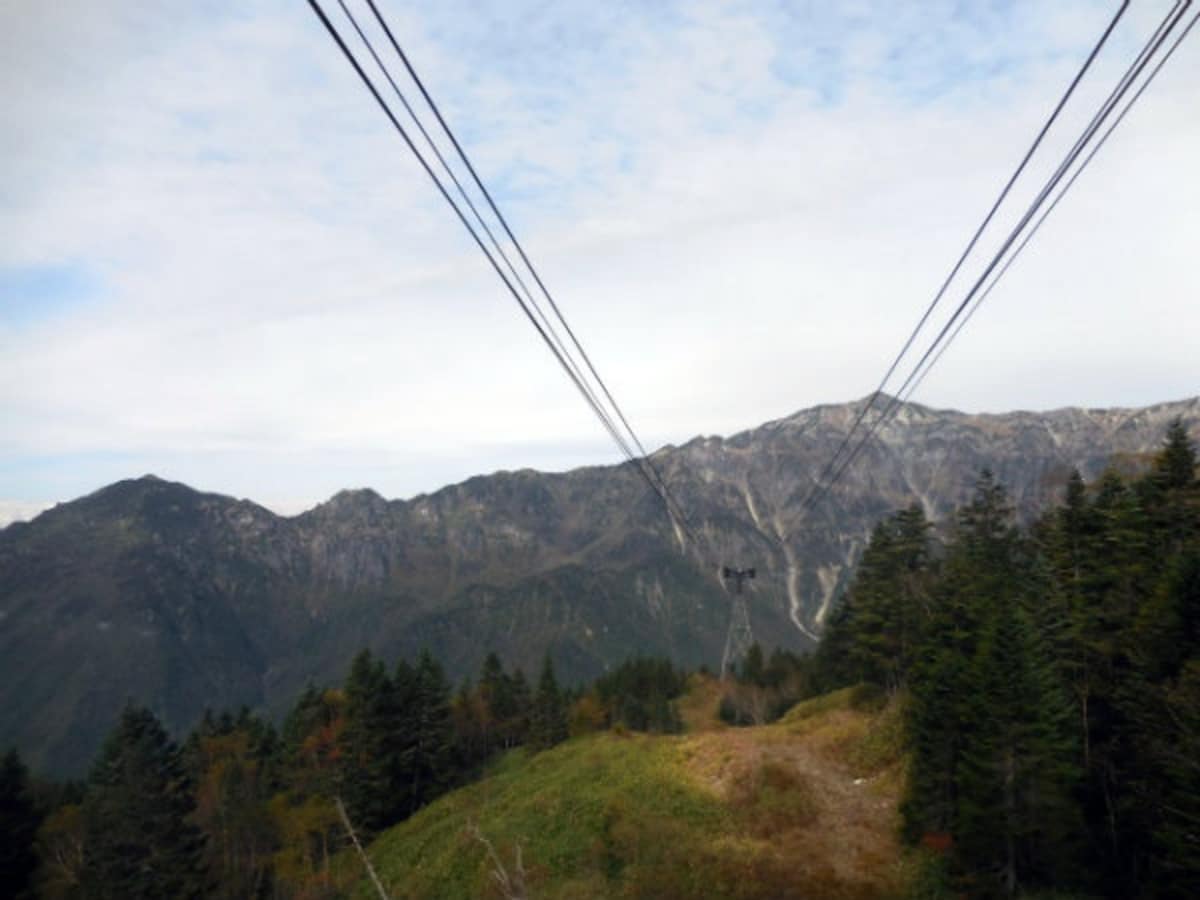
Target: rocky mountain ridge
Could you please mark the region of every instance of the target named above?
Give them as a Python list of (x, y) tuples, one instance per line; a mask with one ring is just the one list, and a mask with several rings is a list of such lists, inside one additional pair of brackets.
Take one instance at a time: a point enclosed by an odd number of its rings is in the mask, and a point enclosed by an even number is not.
[(489, 648), (531, 671), (549, 650), (567, 678), (591, 677), (634, 652), (665, 653), (688, 665), (718, 664), (731, 607), (716, 570), (723, 562), (758, 567), (749, 603), (755, 632), (765, 644), (803, 649), (814, 642), (876, 519), (916, 499), (933, 519), (943, 518), (967, 495), (979, 469), (987, 465), (1008, 485), (1021, 514), (1028, 518), (1055, 496), (1074, 465), (1091, 479), (1114, 459), (1135, 461), (1158, 446), (1170, 419), (1180, 417), (1200, 437), (1200, 398), (1136, 409), (972, 415), (906, 404), (823, 502), (806, 511), (802, 502), (864, 402), (816, 407), (727, 438), (702, 437), (652, 455), (701, 538), (701, 547), (684, 540), (630, 464), (547, 474), (526, 470), (481, 476), (408, 500), (387, 500), (372, 490), (344, 491), (299, 516), (281, 517), (249, 501), (208, 494), (150, 476), (118, 483), (0, 531), (0, 743), (16, 742), (40, 767), (79, 772), (126, 698), (150, 704), (175, 728), (187, 728), (207, 706), (251, 705), (279, 713), (306, 682), (338, 679), (353, 653), (365, 645), (390, 658), (429, 646), (457, 677), (473, 673)]

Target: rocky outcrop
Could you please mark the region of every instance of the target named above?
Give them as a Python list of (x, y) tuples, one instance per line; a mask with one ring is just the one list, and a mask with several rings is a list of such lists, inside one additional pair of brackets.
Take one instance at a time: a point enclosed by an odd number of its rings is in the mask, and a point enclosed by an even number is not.
[(731, 608), (718, 574), (720, 564), (753, 565), (759, 572), (748, 598), (753, 626), (762, 643), (804, 649), (815, 641), (878, 518), (914, 501), (941, 520), (968, 494), (979, 469), (987, 465), (1009, 486), (1021, 514), (1028, 519), (1060, 491), (1072, 466), (1093, 478), (1109, 461), (1135, 466), (1161, 442), (1168, 421), (1178, 416), (1200, 433), (1200, 398), (1146, 408), (976, 415), (905, 405), (822, 503), (805, 505), (817, 476), (861, 408), (860, 403), (816, 407), (728, 438), (706, 437), (657, 451), (652, 458), (684, 508), (699, 541), (684, 539), (631, 465), (586, 468), (567, 473), (505, 472), (477, 478), (405, 501), (385, 499), (371, 490), (344, 491), (299, 517), (282, 518), (253, 503), (198, 491), (149, 476), (119, 483), (0, 531), (0, 744), (17, 743), (42, 768), (79, 773), (126, 699), (148, 703), (175, 729), (188, 728), (207, 706), (249, 705), (279, 712), (306, 682), (339, 679), (353, 653), (365, 645), (389, 657), (433, 648), (455, 676), (473, 673), (489, 648), (531, 671), (548, 649), (567, 678), (591, 677), (634, 652), (667, 654), (686, 665), (718, 664)]

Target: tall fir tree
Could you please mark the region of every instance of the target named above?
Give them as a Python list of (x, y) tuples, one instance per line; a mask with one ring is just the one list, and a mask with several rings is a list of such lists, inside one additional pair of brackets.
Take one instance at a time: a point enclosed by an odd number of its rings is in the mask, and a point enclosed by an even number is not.
[(956, 835), (961, 829), (962, 795), (972, 737), (981, 733), (989, 714), (981, 699), (983, 675), (976, 664), (985, 627), (997, 610), (1013, 610), (1017, 597), (1017, 538), (1005, 490), (986, 469), (978, 479), (972, 500), (958, 512), (954, 537), (947, 554), (937, 592), (912, 671), (909, 731), (914, 754), (908, 794), (903, 806), (906, 830), (913, 839), (927, 833)]
[(1196, 480), (1197, 454), (1181, 418), (1176, 417), (1169, 425), (1162, 448), (1156, 456), (1153, 465), (1153, 480), (1165, 489), (1185, 490), (1191, 487)]
[(453, 780), (450, 764), (453, 758), (452, 725), (448, 684), (441, 666), (426, 649), (422, 651), (412, 672), (408, 703), (402, 711), (401, 720), (406, 737), (401, 766), (401, 787), (405, 813), (410, 814), (437, 797)]
[(339, 757), (338, 791), (356, 828), (368, 836), (397, 819), (400, 811), (397, 801), (396, 759), (400, 753), (398, 729), (399, 718), (393, 686), (384, 664), (373, 657), (369, 650), (363, 650), (355, 657), (343, 688), (346, 698), (346, 725), (341, 737), (342, 751)]
[(530, 731), (530, 743), (534, 750), (544, 750), (559, 744), (567, 738), (567, 721), (566, 704), (557, 682), (552, 661), (548, 653), (544, 657), (536, 695), (534, 701)]
[(895, 694), (906, 681), (929, 614), (931, 561), (929, 538), (930, 526), (921, 508), (915, 504), (876, 524), (847, 598), (848, 612), (834, 627), (849, 632), (851, 639), (845, 652), (852, 667), (852, 679), (878, 684)]
[(180, 753), (155, 716), (147, 709), (128, 705), (106, 741), (89, 778), (83, 810), (85, 832), (82, 880), (86, 896), (103, 900), (153, 900), (157, 898), (200, 898), (208, 893), (203, 861), (203, 834), (188, 820), (195, 807)]
[(961, 861), (972, 871), (995, 874), (995, 882), (981, 884), (986, 893), (997, 887), (1011, 897), (1023, 883), (1056, 883), (1064, 872), (1069, 872), (1077, 848), (1071, 844), (1080, 824), (1073, 796), (1079, 775), (1076, 739), (1069, 703), (1058, 674), (1023, 608), (995, 609), (972, 667), (973, 696), (967, 701), (977, 706), (976, 727), (966, 738), (958, 800), (958, 822)]

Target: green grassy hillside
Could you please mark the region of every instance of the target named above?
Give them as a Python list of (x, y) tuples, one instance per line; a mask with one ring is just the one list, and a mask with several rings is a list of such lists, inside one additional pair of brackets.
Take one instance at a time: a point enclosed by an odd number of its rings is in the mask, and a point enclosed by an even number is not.
[[(496, 876), (498, 864), (514, 879), (523, 870), (528, 898), (813, 898), (872, 898), (904, 895), (905, 868), (896, 835), (901, 770), (896, 709), (857, 709), (853, 692), (843, 692), (802, 705), (776, 726), (726, 730), (713, 719), (717, 688), (709, 682), (699, 684), (683, 705), (690, 732), (677, 738), (605, 733), (576, 738), (543, 754), (514, 753), (504, 758), (485, 780), (450, 794), (380, 837), (368, 850), (388, 890), (394, 898), (482, 898), (507, 896)], [(356, 897), (376, 896), (365, 879)]]

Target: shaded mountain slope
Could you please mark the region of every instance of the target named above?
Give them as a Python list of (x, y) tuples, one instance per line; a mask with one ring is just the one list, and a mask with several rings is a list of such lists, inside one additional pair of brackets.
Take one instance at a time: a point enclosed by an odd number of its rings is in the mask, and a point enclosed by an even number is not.
[(339, 679), (354, 652), (366, 645), (387, 658), (433, 648), (456, 677), (473, 673), (489, 648), (531, 672), (549, 649), (567, 680), (593, 677), (634, 652), (665, 654), (686, 665), (719, 664), (730, 604), (715, 571), (722, 562), (758, 567), (749, 599), (755, 632), (766, 645), (810, 647), (878, 517), (915, 500), (936, 520), (965, 497), (980, 466), (989, 466), (1007, 483), (1025, 516), (1058, 491), (1072, 465), (1092, 477), (1115, 456), (1133, 460), (1160, 444), (1168, 420), (1179, 415), (1200, 434), (1200, 398), (1136, 410), (1077, 410), (973, 416), (908, 404), (879, 435), (826, 502), (807, 512), (802, 507), (814, 480), (861, 408), (860, 403), (816, 407), (726, 439), (709, 437), (656, 451), (654, 459), (704, 540), (685, 549), (657, 501), (629, 464), (546, 474), (525, 470), (478, 477), (408, 501), (386, 500), (371, 490), (344, 491), (301, 516), (282, 518), (259, 506), (151, 477), (122, 482), (0, 531), (0, 743), (15, 743), (37, 766), (60, 772), (81, 772), (126, 698), (148, 704), (176, 731), (191, 726), (205, 708), (242, 704), (280, 713), (306, 682)]

